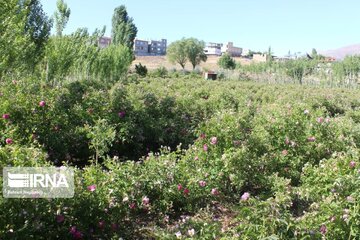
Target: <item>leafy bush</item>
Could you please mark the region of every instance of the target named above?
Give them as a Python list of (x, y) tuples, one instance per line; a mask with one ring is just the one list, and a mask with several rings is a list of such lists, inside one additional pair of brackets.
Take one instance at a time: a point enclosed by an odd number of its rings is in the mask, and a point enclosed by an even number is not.
[(135, 65), (135, 70), (138, 75), (144, 77), (146, 76), (148, 71), (146, 66), (141, 65), (141, 63)]
[(235, 69), (236, 67), (236, 63), (234, 59), (228, 54), (223, 54), (225, 55), (222, 55), (218, 61), (218, 64), (221, 68), (226, 69)]

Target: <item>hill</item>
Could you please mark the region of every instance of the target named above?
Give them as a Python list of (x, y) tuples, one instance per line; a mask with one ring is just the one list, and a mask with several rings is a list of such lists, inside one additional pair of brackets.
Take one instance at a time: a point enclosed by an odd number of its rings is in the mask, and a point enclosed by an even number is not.
[(330, 56), (340, 60), (344, 58), (346, 57), (344, 56), (351, 55), (360, 54), (360, 44), (353, 44), (355, 45), (351, 45), (343, 47), (337, 49), (322, 51), (320, 53), (326, 56)]

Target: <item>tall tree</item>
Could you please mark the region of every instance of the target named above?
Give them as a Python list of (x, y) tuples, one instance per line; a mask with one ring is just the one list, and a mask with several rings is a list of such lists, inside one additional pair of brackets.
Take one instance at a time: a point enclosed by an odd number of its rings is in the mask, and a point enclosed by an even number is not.
[(26, 3), (28, 9), (26, 22), (25, 27), (25, 33), (28, 33), (32, 42), (35, 44), (35, 56), (41, 56), (44, 50), (45, 45), (49, 38), (52, 25), (52, 22), (42, 9), (42, 6), (39, 0), (29, 0), (24, 2)]
[(126, 8), (124, 5), (122, 5), (114, 9), (114, 13), (112, 19), (112, 40), (113, 44), (117, 44), (115, 45), (121, 44), (128, 47), (132, 49), (134, 42), (134, 40), (137, 34), (137, 28), (133, 22), (133, 18), (130, 18), (127, 13)]
[(0, 0), (0, 23), (0, 75), (13, 72), (20, 72), (22, 73), (27, 70), (33, 71), (36, 65), (39, 61), (41, 59), (44, 48), (50, 34), (51, 22), (43, 11), (40, 2), (37, 0)]
[(57, 3), (57, 10), (54, 15), (55, 19), (56, 35), (58, 36), (62, 36), (62, 33), (65, 28), (70, 16), (71, 12), (70, 8), (68, 8), (67, 4), (62, 0), (58, 0)]
[(186, 44), (186, 40), (184, 39), (173, 42), (169, 45), (167, 51), (167, 57), (171, 63), (178, 63), (184, 70), (185, 66), (185, 65), (188, 59), (187, 60)]
[(314, 47), (312, 50), (311, 56), (313, 59), (317, 58), (318, 54), (316, 49)]
[(205, 62), (207, 59), (207, 57), (205, 53), (204, 52), (205, 43), (204, 42), (194, 38), (190, 38), (185, 40), (186, 42), (186, 55), (193, 67), (194, 70), (195, 68), (195, 67), (203, 61)]

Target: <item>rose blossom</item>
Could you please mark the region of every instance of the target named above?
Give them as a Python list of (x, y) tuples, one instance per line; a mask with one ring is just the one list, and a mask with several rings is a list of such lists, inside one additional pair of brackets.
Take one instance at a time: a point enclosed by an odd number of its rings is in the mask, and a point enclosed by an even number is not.
[(143, 205), (148, 205), (150, 200), (146, 195), (145, 197), (143, 197), (142, 201)]
[(126, 113), (124, 112), (126, 111), (120, 111), (118, 114), (118, 115), (120, 118), (124, 118)]
[(247, 201), (250, 197), (250, 193), (249, 192), (245, 192), (241, 197), (242, 202), (243, 201)]
[(185, 188), (183, 192), (185, 194), (183, 195), (188, 195), (190, 191), (188, 190), (190, 189)]
[(315, 142), (316, 138), (313, 136), (310, 137), (306, 140), (309, 142)]
[(206, 186), (206, 182), (202, 180), (200, 181), (199, 182), (199, 186), (201, 187), (205, 187)]
[(217, 143), (217, 137), (212, 137), (210, 142), (212, 145), (216, 145)]
[(349, 164), (350, 168), (354, 168), (356, 166), (356, 162), (355, 161), (351, 161)]
[(208, 147), (207, 144), (204, 144), (203, 147), (203, 149), (205, 152), (208, 151)]
[(96, 190), (96, 185), (94, 184), (92, 185), (91, 185), (87, 187), (88, 191), (93, 192)]
[(219, 191), (215, 188), (214, 187), (211, 191), (211, 194), (215, 196), (219, 194)]
[(45, 101), (40, 101), (39, 104), (40, 107), (45, 107), (46, 103)]

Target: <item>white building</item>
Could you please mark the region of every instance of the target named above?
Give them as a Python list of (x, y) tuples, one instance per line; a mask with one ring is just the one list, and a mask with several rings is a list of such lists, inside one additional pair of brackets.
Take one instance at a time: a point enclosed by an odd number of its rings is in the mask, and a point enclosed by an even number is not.
[(207, 43), (204, 49), (204, 53), (207, 55), (212, 55), (221, 56), (222, 54), (221, 49), (223, 45), (224, 44), (217, 43), (213, 43), (209, 42), (211, 43)]

